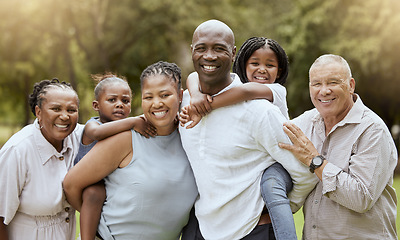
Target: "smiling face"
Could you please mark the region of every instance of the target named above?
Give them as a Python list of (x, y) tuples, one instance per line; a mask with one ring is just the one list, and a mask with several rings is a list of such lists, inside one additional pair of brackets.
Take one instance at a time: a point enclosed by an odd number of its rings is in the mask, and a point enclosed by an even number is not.
[(100, 122), (104, 123), (121, 119), (127, 118), (131, 111), (131, 91), (128, 84), (121, 82), (117, 81), (115, 82), (111, 82), (107, 84), (99, 95), (99, 99), (94, 101), (93, 102), (93, 109), (99, 112)]
[(277, 77), (279, 77), (279, 71), (278, 60), (275, 52), (271, 50), (268, 46), (265, 46), (260, 48), (253, 52), (253, 53), (247, 61), (246, 64), (246, 75), (249, 82), (256, 82), (264, 84), (269, 83), (274, 83)]
[(311, 67), (309, 75), (310, 79), (309, 87), (311, 100), (313, 104), (327, 123), (328, 121), (333, 125), (341, 121), (348, 113), (353, 105), (353, 95), (355, 87), (355, 81), (348, 72), (344, 66), (336, 62), (327, 62), (329, 63), (319, 64)]
[(75, 129), (78, 119), (78, 97), (75, 92), (69, 89), (62, 89), (55, 87), (48, 89), (40, 108), (39, 106), (35, 106), (36, 115), (40, 124), (42, 133), (46, 140), (54, 146), (58, 151), (62, 151), (62, 141)]
[(156, 127), (158, 135), (170, 135), (176, 128), (175, 119), (177, 115), (182, 97), (182, 91), (178, 87), (177, 83), (172, 78), (162, 74), (161, 74), (154, 75), (151, 75), (144, 79), (142, 86), (142, 109), (146, 119)]
[(197, 28), (193, 36), (192, 45), (192, 58), (194, 67), (199, 76), (200, 82), (203, 92), (209, 94), (213, 94), (220, 91), (230, 83), (230, 72), (236, 50), (234, 43), (234, 39), (232, 31), (223, 23), (216, 21), (208, 21)]

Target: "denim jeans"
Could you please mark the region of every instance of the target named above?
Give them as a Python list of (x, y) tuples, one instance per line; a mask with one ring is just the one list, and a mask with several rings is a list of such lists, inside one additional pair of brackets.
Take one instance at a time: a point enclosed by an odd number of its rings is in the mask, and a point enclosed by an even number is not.
[(292, 212), (290, 207), (289, 200), (286, 194), (292, 189), (293, 185), (292, 180), (288, 172), (279, 163), (275, 163), (264, 171), (261, 181), (261, 194), (263, 198), (270, 216), (276, 239), (279, 240), (297, 240), (297, 236)]

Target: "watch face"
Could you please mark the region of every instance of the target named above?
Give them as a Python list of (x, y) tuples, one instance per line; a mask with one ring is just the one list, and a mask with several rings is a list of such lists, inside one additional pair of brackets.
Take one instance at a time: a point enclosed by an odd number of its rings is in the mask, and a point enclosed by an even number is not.
[(313, 164), (317, 166), (321, 165), (323, 163), (323, 159), (321, 157), (317, 156), (318, 157), (313, 158)]

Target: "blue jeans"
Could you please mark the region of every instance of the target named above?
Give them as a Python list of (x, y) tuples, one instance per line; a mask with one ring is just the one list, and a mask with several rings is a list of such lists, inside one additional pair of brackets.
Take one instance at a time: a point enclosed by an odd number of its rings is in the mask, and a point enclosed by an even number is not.
[(292, 189), (293, 185), (292, 180), (288, 172), (278, 163), (274, 163), (264, 171), (261, 181), (261, 194), (263, 198), (270, 216), (276, 239), (279, 240), (297, 240), (297, 236), (292, 212), (290, 207), (289, 200), (287, 196), (288, 192)]

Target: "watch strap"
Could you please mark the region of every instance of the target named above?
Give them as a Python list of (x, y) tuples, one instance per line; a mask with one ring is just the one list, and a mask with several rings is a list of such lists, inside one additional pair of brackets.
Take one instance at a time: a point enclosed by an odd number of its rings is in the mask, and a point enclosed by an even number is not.
[[(323, 155), (319, 155), (317, 156), (316, 156), (312, 159), (310, 164), (309, 169), (311, 173), (314, 173), (315, 169), (319, 168), (323, 163), (325, 159), (326, 161), (325, 157), (321, 156)], [(313, 161), (317, 159), (318, 157), (321, 161), (320, 164), (317, 164)]]

